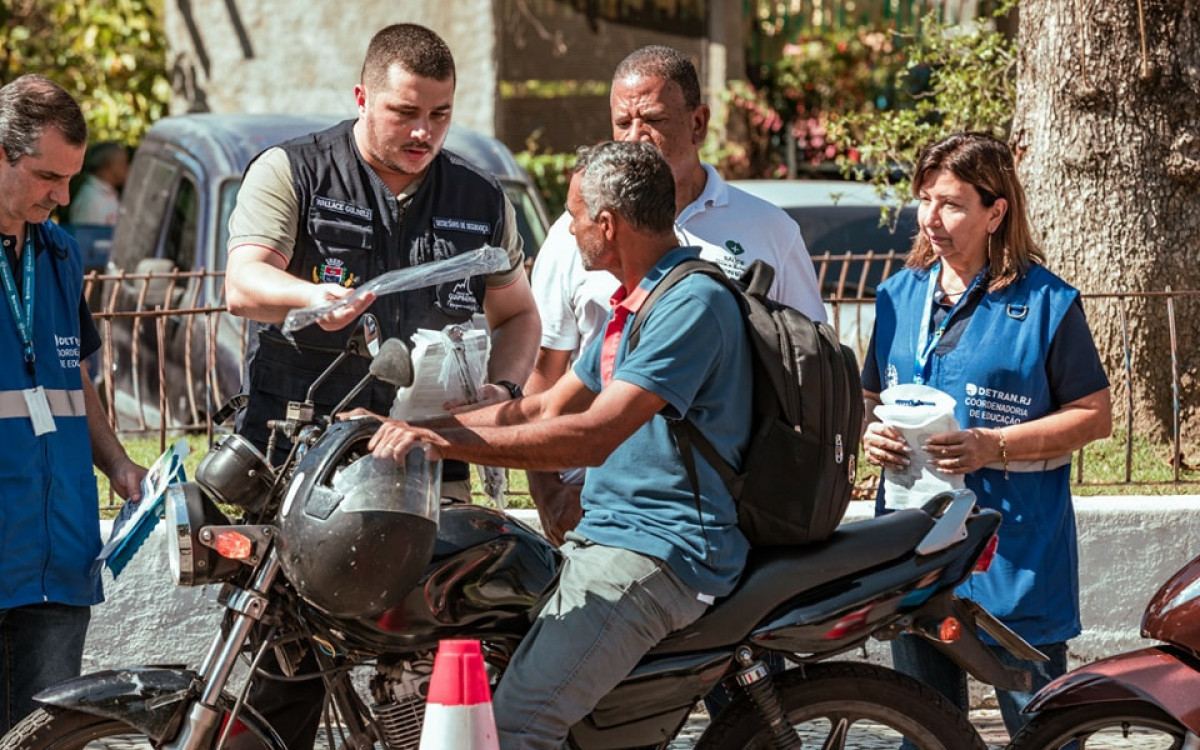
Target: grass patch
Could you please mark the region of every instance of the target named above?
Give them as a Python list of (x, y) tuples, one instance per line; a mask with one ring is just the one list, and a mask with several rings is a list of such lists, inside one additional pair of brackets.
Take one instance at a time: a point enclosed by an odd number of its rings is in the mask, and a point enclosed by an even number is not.
[[(1097, 441), (1085, 447), (1082, 457), (1082, 480), (1079, 473), (1081, 459), (1077, 453), (1072, 469), (1073, 491), (1079, 495), (1116, 495), (1139, 494), (1149, 495), (1180, 494), (1200, 494), (1200, 470), (1185, 464), (1180, 467), (1179, 482), (1175, 481), (1172, 459), (1173, 445), (1168, 442), (1152, 441), (1135, 432), (1127, 449), (1127, 431), (1119, 430), (1107, 439)], [(1129, 470), (1127, 480), (1127, 453)]]
[[(1085, 448), (1082, 461), (1083, 468), (1082, 481), (1079, 481), (1079, 455), (1075, 457), (1072, 469), (1072, 491), (1079, 496), (1200, 494), (1200, 470), (1189, 466), (1181, 468), (1179, 483), (1173, 481), (1173, 467), (1170, 460), (1172, 447), (1169, 443), (1155, 442), (1135, 433), (1132, 442), (1129, 481), (1126, 480), (1126, 437), (1124, 431), (1117, 431), (1109, 438), (1094, 442)], [(534, 507), (528, 492), (528, 483), (524, 470), (508, 471), (509, 483), (506, 503), (509, 508), (530, 509)], [(860, 449), (855, 499), (873, 500), (879, 479), (879, 469), (866, 461)], [(128, 439), (123, 442), (132, 459), (143, 465), (149, 465), (162, 453), (158, 437)], [(186, 438), (192, 450), (185, 461), (185, 470), (189, 478), (193, 477), (197, 465), (208, 450), (207, 437), (200, 435)], [(102, 517), (114, 517), (121, 503), (119, 496), (112, 495), (110, 500), (108, 479), (97, 471)], [(484, 497), (476, 472), (472, 472), (472, 488), (480, 504), (491, 505)]]
[[(1084, 448), (1082, 460), (1082, 478), (1080, 474), (1081, 459), (1077, 451), (1072, 462), (1072, 493), (1079, 496), (1132, 495), (1175, 495), (1200, 494), (1200, 469), (1192, 467), (1181, 467), (1179, 481), (1175, 482), (1171, 460), (1172, 444), (1153, 441), (1135, 433), (1131, 442), (1129, 479), (1126, 478), (1126, 433), (1122, 430), (1105, 439), (1093, 442)], [(873, 501), (878, 484), (880, 470), (867, 462), (860, 449), (858, 477), (854, 498)]]
[[(159, 438), (155, 436), (126, 439), (121, 441), (132, 460), (143, 466), (150, 466), (163, 452)], [(528, 492), (528, 483), (524, 470), (508, 470), (508, 508), (530, 509), (534, 507)], [(103, 473), (96, 471), (100, 500), (101, 518), (114, 518), (122, 504), (121, 498), (114, 493), (110, 495), (110, 485), (108, 479)], [(185, 437), (191, 449), (184, 463), (186, 476), (191, 480), (200, 461), (209, 451), (207, 437), (203, 435), (191, 435)], [(491, 505), (483, 497), (483, 491), (476, 472), (472, 472), (472, 489), (480, 504)], [(169, 439), (166, 445), (171, 446), (177, 438)]]

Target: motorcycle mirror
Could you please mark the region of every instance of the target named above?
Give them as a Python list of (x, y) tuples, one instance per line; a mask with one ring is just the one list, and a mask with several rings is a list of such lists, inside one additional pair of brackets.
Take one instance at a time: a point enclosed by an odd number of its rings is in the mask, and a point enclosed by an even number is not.
[(383, 342), (378, 353), (370, 364), (370, 374), (380, 380), (399, 387), (408, 387), (413, 383), (414, 373), (411, 355), (407, 346), (400, 339), (392, 338)]
[(378, 322), (375, 316), (369, 313), (363, 314), (362, 326), (362, 330), (365, 341), (365, 347), (367, 352), (371, 358), (378, 356), (380, 351), (381, 345)]
[(371, 360), (378, 355), (380, 348), (380, 337), (378, 320), (372, 313), (364, 313), (359, 320), (347, 345), (348, 351)]
[(397, 387), (406, 387), (412, 384), (414, 377), (413, 366), (410, 352), (400, 339), (387, 339), (378, 348), (378, 355), (371, 360), (369, 371), (350, 391), (333, 410), (330, 414), (338, 414), (374, 379), (385, 382)]

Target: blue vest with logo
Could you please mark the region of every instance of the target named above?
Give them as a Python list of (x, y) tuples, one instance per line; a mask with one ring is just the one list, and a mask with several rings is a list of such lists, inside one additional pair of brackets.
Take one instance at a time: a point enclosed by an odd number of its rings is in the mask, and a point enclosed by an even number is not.
[[(1074, 515), (1069, 486), (1070, 460), (1051, 461), (1010, 471), (1007, 480), (1002, 467), (990, 465), (965, 476), (966, 485), (975, 493), (981, 506), (999, 510), (1003, 515), (996, 558), (987, 574), (973, 576), (959, 588), (959, 594), (978, 602), (1033, 645), (1064, 641), (1079, 634), (1078, 555)], [(957, 402), (955, 414), (961, 428), (997, 428), (1033, 420), (1057, 410), (1045, 365), (1050, 344), (1066, 312), (1079, 296), (1077, 291), (1043, 267), (1034, 264), (1025, 276), (1002, 290), (983, 294), (957, 346), (943, 354), (931, 353), (926, 383), (953, 396)], [(918, 353), (930, 334), (919, 330), (928, 299), (930, 272), (906, 270), (879, 286), (875, 322), (875, 365), (885, 386), (916, 382)], [(883, 488), (881, 484), (877, 507), (883, 507)]]
[[(81, 380), (79, 311), (83, 273), (79, 250), (73, 239), (51, 222), (28, 227), (40, 252), (36, 255), (33, 334), (36, 356), (36, 381), (24, 364), (22, 347), (10, 304), (0, 305), (0, 425), (5, 447), (0, 453), (0, 609), (45, 602), (90, 606), (102, 600), (100, 578), (91, 574), (91, 565), (100, 548), (98, 500)], [(22, 392), (37, 385), (46, 389), (56, 431), (36, 437)]]

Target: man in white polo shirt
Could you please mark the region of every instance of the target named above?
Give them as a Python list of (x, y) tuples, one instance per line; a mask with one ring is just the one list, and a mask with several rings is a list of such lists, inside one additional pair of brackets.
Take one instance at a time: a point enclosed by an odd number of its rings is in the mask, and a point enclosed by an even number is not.
[[(672, 170), (676, 187), (676, 231), (681, 245), (701, 247), (700, 256), (716, 263), (732, 278), (738, 278), (753, 260), (764, 260), (777, 272), (770, 296), (822, 322), (826, 319), (814, 268), (797, 224), (778, 207), (726, 184), (711, 165), (701, 162), (698, 152), (707, 135), (711, 110), (702, 101), (697, 71), (689, 58), (677, 49), (650, 45), (633, 52), (619, 64), (614, 74), (610, 102), (614, 141), (649, 141), (662, 153)], [(606, 271), (585, 271), (569, 228), (570, 216), (565, 213), (552, 227), (537, 256), (532, 278), (534, 295), (542, 321), (542, 344), (525, 392), (540, 393), (558, 381), (581, 350), (598, 334), (618, 280)], [(547, 536), (557, 544), (580, 519), (579, 495), (582, 470), (558, 473), (529, 472), (530, 489)]]

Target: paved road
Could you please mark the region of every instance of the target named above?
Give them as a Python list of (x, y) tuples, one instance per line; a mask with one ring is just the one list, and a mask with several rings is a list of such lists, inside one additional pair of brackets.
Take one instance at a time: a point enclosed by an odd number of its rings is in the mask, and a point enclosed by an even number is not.
[[(990, 750), (1003, 750), (1008, 739), (998, 712), (994, 710), (977, 710), (972, 712), (971, 719)], [(695, 713), (678, 737), (669, 746), (669, 750), (691, 750), (709, 722), (704, 713)], [(1137, 737), (1108, 739), (1102, 742), (1089, 742), (1088, 747), (1092, 750), (1160, 750), (1168, 750), (1169, 744), (1154, 745), (1149, 747)], [(89, 750), (142, 750), (148, 746), (139, 738), (128, 738), (127, 742), (119, 738), (111, 738), (87, 745)], [(853, 750), (896, 750), (896, 740), (880, 738), (876, 740), (857, 741), (852, 744)], [(319, 733), (316, 750), (328, 750), (325, 734)]]
[[(971, 720), (990, 750), (1004, 750), (1009, 739), (998, 710), (989, 709), (971, 711)], [(1124, 738), (1111, 738), (1106, 736), (1102, 739), (1096, 737), (1088, 742), (1088, 750), (1170, 750), (1171, 744), (1160, 736), (1149, 740), (1135, 736)], [(708, 720), (706, 715), (699, 713), (693, 715), (681, 733), (669, 746), (669, 750), (691, 750), (707, 726)], [(853, 743), (854, 750), (896, 750), (898, 744), (893, 740), (881, 738), (875, 741)]]
[[(1009, 739), (997, 710), (978, 710), (971, 713), (972, 722), (980, 733), (990, 750), (1002, 750)], [(668, 750), (691, 750), (707, 726), (709, 717), (702, 713), (695, 713), (678, 737), (668, 746)], [(896, 741), (881, 738), (868, 744), (858, 743), (854, 744), (854, 750), (896, 750)], [(1106, 745), (1098, 750), (1134, 750), (1135, 745)]]

